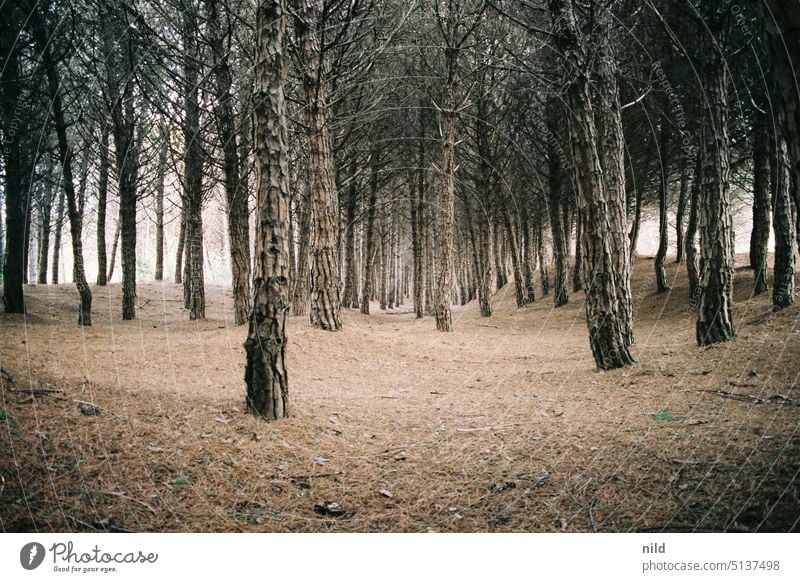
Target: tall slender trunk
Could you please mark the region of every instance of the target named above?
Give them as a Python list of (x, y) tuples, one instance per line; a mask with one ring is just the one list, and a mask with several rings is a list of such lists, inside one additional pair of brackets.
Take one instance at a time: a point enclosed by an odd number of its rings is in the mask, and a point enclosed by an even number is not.
[(370, 193), (367, 210), (366, 240), (362, 287), (361, 313), (369, 315), (370, 309), (370, 302), (373, 292), (373, 274), (375, 259), (375, 226), (377, 207), (377, 198), (379, 187), (379, 163), (377, 150), (373, 147), (371, 158)]
[(134, 36), (128, 33), (118, 14), (106, 14), (104, 10), (102, 16), (105, 23), (104, 36), (104, 48), (107, 61), (107, 86), (112, 107), (111, 113), (115, 146), (118, 187), (120, 202), (120, 214), (122, 281), (122, 320), (131, 320), (135, 318), (136, 300), (136, 226), (138, 159), (138, 148), (135, 142), (135, 117), (133, 93), (135, 70), (135, 53)]
[(185, 114), (183, 125), (184, 151), (183, 155), (184, 169), (183, 197), (186, 210), (186, 261), (184, 267), (184, 288), (190, 320), (205, 319), (204, 265), (203, 260), (202, 190), (203, 167), (200, 131), (199, 79), (200, 73), (197, 58), (199, 54), (198, 42), (199, 32), (198, 17), (193, 8), (183, 10), (183, 20), (182, 35), (184, 55), (183, 64), (183, 82)]
[(442, 154), (441, 169), (442, 173), (438, 195), (438, 218), (436, 222), (438, 239), (436, 294), (434, 306), (437, 330), (444, 332), (453, 332), (452, 312), (450, 307), (452, 288), (451, 280), (453, 261), (455, 186), (457, 129), (456, 124), (456, 71), (458, 56), (458, 49), (452, 46), (446, 46), (444, 50), (445, 56), (445, 80), (443, 106), (440, 112), (440, 130), (442, 137)]
[(340, 304), (340, 285), (337, 246), (338, 240), (338, 200), (334, 172), (334, 156), (329, 124), (330, 104), (328, 81), (330, 74), (329, 55), (324, 48), (323, 0), (301, 0), (296, 31), (301, 40), (301, 50), (303, 62), (303, 82), (306, 110), (306, 121), (308, 129), (309, 169), (310, 178), (309, 197), (312, 214), (310, 304), (309, 317), (311, 326), (330, 331), (337, 331), (342, 327), (339, 316)]
[(91, 326), (92, 295), (85, 276), (82, 247), (82, 211), (74, 187), (72, 163), (72, 153), (67, 134), (67, 126), (62, 105), (60, 81), (56, 63), (52, 57), (50, 39), (44, 19), (35, 7), (30, 14), (33, 26), (33, 34), (37, 48), (41, 55), (46, 73), (48, 90), (57, 137), (59, 155), (63, 174), (63, 185), (66, 197), (72, 244), (75, 277), (80, 299), (77, 321), (79, 325)]
[(684, 224), (685, 214), (688, 200), (688, 196), (690, 183), (689, 168), (684, 167), (682, 170), (679, 195), (676, 212), (676, 222), (675, 226), (676, 234), (676, 263), (679, 264), (683, 263), (684, 251), (684, 233), (685, 235)]
[(186, 242), (186, 205), (182, 202), (181, 216), (178, 241), (176, 252), (175, 269), (174, 282), (177, 284), (183, 284), (183, 266)]
[(512, 263), (512, 269), (514, 274), (515, 290), (515, 296), (517, 308), (526, 306), (524, 282), (522, 273), (518, 239), (514, 222), (508, 204), (507, 204), (503, 211), (503, 216)]
[(750, 264), (754, 272), (754, 294), (759, 294), (764, 292), (768, 289), (767, 276), (768, 263), (767, 258), (769, 234), (770, 213), (770, 183), (769, 124), (766, 115), (758, 115), (754, 128), (753, 167), (753, 189), (752, 228), (750, 240), (749, 253)]
[(668, 183), (667, 179), (668, 173), (668, 162), (666, 153), (667, 141), (667, 135), (666, 122), (662, 121), (662, 126), (660, 131), (659, 148), (658, 147), (660, 160), (659, 169), (659, 246), (655, 257), (654, 266), (656, 278), (657, 292), (662, 293), (669, 289), (667, 282), (665, 266), (665, 260), (668, 246), (667, 213), (667, 191)]
[(642, 201), (642, 188), (638, 187), (634, 187), (634, 205), (633, 218), (629, 236), (630, 256), (631, 262), (636, 255), (641, 221)]
[(98, 264), (97, 285), (102, 286), (107, 285), (107, 265), (106, 232), (107, 201), (109, 168), (109, 127), (105, 123), (101, 135), (100, 163), (98, 183), (97, 236), (97, 258)]
[(46, 185), (40, 205), (39, 210), (39, 244), (38, 253), (39, 257), (38, 264), (38, 275), (37, 280), (39, 284), (47, 284), (47, 280), (49, 253), (49, 248), (51, 229), (53, 189), (50, 185)]
[(786, 138), (778, 132), (772, 160), (776, 168), (776, 186), (774, 194), (773, 225), (775, 239), (774, 276), (774, 283), (772, 297), (773, 309), (777, 311), (793, 304), (795, 293), (795, 259), (794, 255), (795, 233), (795, 222), (792, 215), (790, 191), (791, 187), (791, 173)]
[[(563, 194), (563, 177), (566, 161), (566, 156), (557, 137), (557, 131), (561, 109), (555, 98), (550, 98), (546, 105), (546, 112), (548, 131), (547, 141), (548, 153), (548, 168), (547, 205), (550, 221), (555, 268), (554, 291), (554, 307), (560, 307), (568, 302), (568, 292), (567, 288), (568, 274), (568, 243), (564, 230), (562, 206)], [(540, 265), (542, 264), (543, 234), (540, 229), (539, 241), (540, 247)]]
[(422, 220), (424, 193), (424, 147), (423, 140), (419, 139), (419, 160), (415, 175), (410, 175), (411, 191), (410, 207), (413, 269), (413, 299), (415, 318), (419, 319), (423, 317), (424, 275), (423, 236), (421, 220)]
[(548, 295), (551, 287), (550, 277), (549, 273), (544, 240), (544, 230), (541, 218), (537, 222), (536, 242), (537, 246), (537, 255), (539, 263), (540, 277), (540, 282), (543, 295)]
[(722, 4), (706, 7), (706, 22), (709, 30), (705, 34), (706, 59), (702, 76), (704, 92), (705, 123), (703, 127), (703, 173), (699, 199), (699, 206), (701, 294), (696, 329), (697, 345), (704, 346), (732, 339), (734, 335), (732, 307), (734, 266), (732, 217), (730, 205), (729, 171), (730, 171), (726, 79), (727, 67), (720, 52), (726, 41), (726, 10)]
[(529, 216), (530, 208), (530, 204), (528, 204), (522, 209), (521, 218), (521, 235), (520, 240), (521, 248), (520, 252), (524, 282), (525, 303), (531, 303), (535, 302), (535, 289), (533, 279), (533, 268), (534, 260), (531, 239)]
[(685, 247), (687, 274), (689, 285), (689, 309), (696, 309), (699, 305), (699, 296), (702, 291), (700, 284), (700, 275), (698, 253), (696, 242), (699, 213), (698, 209), (702, 179), (702, 171), (703, 147), (702, 142), (696, 152), (695, 168), (690, 192), (689, 213), (686, 232)]
[(53, 252), (51, 270), (51, 284), (55, 285), (59, 284), (60, 257), (62, 241), (62, 232), (65, 208), (65, 195), (63, 189), (59, 192), (59, 200), (57, 208), (55, 230), (53, 245)]
[(283, 0), (259, 0), (256, 18), (256, 56), (254, 94), (256, 191), (257, 195), (257, 219), (253, 292), (253, 304), (245, 348), (247, 356), (245, 375), (247, 409), (267, 420), (280, 419), (288, 413), (288, 381), (285, 361), (286, 341), (286, 318), (289, 296), (289, 220), (290, 200), (285, 128), (287, 123), (283, 90), (286, 80), (286, 69), (283, 62), (283, 40), (286, 24)]
[(348, 174), (350, 181), (347, 190), (347, 199), (345, 207), (345, 224), (344, 263), (344, 288), (342, 296), (342, 304), (345, 308), (358, 307), (355, 255), (355, 242), (356, 216), (358, 203), (356, 174), (357, 170), (356, 158), (354, 155), (350, 163)]
[[(567, 116), (571, 137), (573, 164), (582, 224), (580, 243), (583, 254), (583, 280), (586, 291), (586, 311), (590, 345), (598, 368), (606, 370), (626, 366), (634, 362), (629, 352), (629, 339), (626, 332), (630, 327), (630, 321), (622, 321), (629, 313), (621, 310), (617, 287), (616, 257), (612, 254), (612, 229), (609, 223), (612, 217), (618, 218), (624, 209), (624, 201), (608, 198), (598, 151), (598, 137), (592, 104), (589, 77), (582, 55), (583, 51), (571, 0), (549, 0), (556, 42), (563, 59), (564, 79), (568, 81), (566, 89)], [(609, 205), (616, 205), (613, 211), (609, 210)]]
[(217, 0), (207, 0), (209, 41), (213, 57), (215, 98), (214, 112), (223, 154), (224, 185), (227, 205), (229, 245), (234, 305), (234, 323), (240, 326), (247, 322), (250, 298), (250, 268), (248, 192), (240, 177), (240, 165), (234, 114), (232, 88), (233, 82), (225, 44), (226, 37), (223, 33), (222, 17)]
[[(582, 220), (580, 212), (576, 213), (575, 228), (575, 258), (573, 268), (572, 280), (573, 284), (573, 292), (577, 293), (583, 289), (582, 272), (582, 264), (583, 260), (582, 249), (580, 242), (582, 234)], [(566, 236), (567, 248), (569, 244), (569, 238)]]
[(301, 316), (306, 314), (308, 302), (309, 268), (309, 249), (311, 242), (312, 212), (308, 193), (306, 192), (300, 211), (300, 226), (297, 265), (297, 274), (294, 283), (292, 299), (291, 314), (294, 316)]
[(155, 197), (156, 201), (156, 256), (155, 281), (163, 281), (164, 263), (164, 195), (167, 161), (169, 145), (169, 129), (165, 123), (161, 128), (161, 139), (157, 171), (157, 177)]

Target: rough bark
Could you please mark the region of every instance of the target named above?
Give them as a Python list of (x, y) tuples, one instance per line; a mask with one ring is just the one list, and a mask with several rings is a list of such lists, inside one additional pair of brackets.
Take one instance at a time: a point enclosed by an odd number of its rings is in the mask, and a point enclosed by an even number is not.
[(698, 208), (699, 212), (701, 293), (696, 330), (696, 338), (699, 346), (705, 346), (732, 339), (734, 335), (732, 307), (733, 303), (733, 279), (734, 269), (732, 217), (730, 203), (729, 174), (730, 170), (726, 84), (727, 68), (718, 46), (726, 46), (725, 6), (716, 4), (707, 8), (705, 22), (708, 28), (705, 44), (707, 50), (702, 75), (704, 94), (705, 122), (703, 128), (703, 169)]
[[(598, 369), (608, 370), (632, 364), (626, 329), (631, 322), (620, 321), (624, 316), (619, 307), (620, 302), (617, 292), (616, 258), (612, 254), (609, 218), (620, 214), (624, 208), (617, 199), (609, 201), (604, 183), (598, 150), (598, 135), (595, 123), (585, 51), (579, 39), (578, 28), (571, 0), (549, 0), (556, 43), (561, 52), (566, 86), (567, 117), (571, 138), (574, 172), (582, 223), (580, 243), (583, 254), (583, 279), (586, 295), (585, 303), (590, 344)], [(611, 203), (617, 205), (612, 214), (608, 207)]]
[[(601, 10), (599, 17), (598, 53), (596, 57), (596, 70), (599, 98), (597, 115), (600, 119), (600, 156), (603, 184), (607, 201), (610, 252), (614, 265), (614, 283), (619, 304), (619, 324), (628, 347), (634, 343), (633, 324), (633, 302), (631, 288), (631, 266), (626, 206), (625, 150), (618, 81), (618, 71), (614, 49), (611, 42), (612, 34), (612, 15), (610, 6)], [(579, 212), (576, 227), (576, 241), (580, 238), (579, 232), (584, 226)], [(581, 260), (579, 247), (576, 243), (576, 264)]]
[(330, 103), (328, 80), (330, 73), (329, 55), (322, 45), (320, 29), (324, 29), (322, 0), (301, 0), (299, 17), (296, 28), (300, 38), (303, 64), (303, 82), (306, 110), (306, 122), (308, 130), (309, 170), (310, 179), (309, 194), (312, 216), (310, 299), (309, 319), (311, 326), (330, 331), (338, 331), (341, 327), (339, 315), (340, 305), (340, 285), (337, 247), (338, 241), (338, 202), (334, 171), (334, 160), (329, 123)]
[(754, 285), (753, 294), (759, 294), (764, 292), (768, 289), (767, 270), (768, 266), (767, 255), (770, 230), (770, 183), (769, 126), (766, 115), (759, 115), (754, 126), (753, 169), (753, 193), (752, 226), (750, 239), (749, 254), (750, 265), (754, 272)]
[(253, 290), (253, 303), (245, 347), (247, 356), (245, 375), (247, 409), (267, 420), (275, 420), (286, 416), (288, 411), (288, 380), (285, 360), (286, 344), (286, 318), (289, 295), (289, 212), (290, 208), (289, 177), (285, 135), (286, 117), (283, 89), (286, 79), (283, 52), (283, 38), (286, 26), (283, 0), (260, 0), (256, 17), (256, 56), (254, 94), (256, 191), (257, 195), (257, 220)]
[[(442, 139), (441, 178), (438, 191), (437, 218), (436, 225), (438, 237), (437, 269), (434, 307), (437, 330), (444, 332), (453, 332), (452, 312), (450, 307), (452, 288), (451, 278), (453, 265), (453, 255), (455, 199), (456, 148), (457, 135), (456, 118), (456, 72), (459, 50), (449, 43), (444, 49), (445, 63), (444, 97), (439, 122)], [(453, 19), (452, 11), (447, 17)], [(451, 21), (450, 26), (455, 26)]]

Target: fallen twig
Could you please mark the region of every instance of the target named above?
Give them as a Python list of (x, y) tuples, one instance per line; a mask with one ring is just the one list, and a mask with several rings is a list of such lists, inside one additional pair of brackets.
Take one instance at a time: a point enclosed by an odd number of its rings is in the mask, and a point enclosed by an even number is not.
[(704, 392), (716, 395), (723, 398), (726, 398), (744, 402), (748, 402), (756, 404), (764, 403), (764, 399), (753, 395), (732, 393), (720, 390), (699, 389), (699, 388), (694, 391), (700, 392)]
[(138, 504), (147, 509), (155, 515), (157, 514), (157, 511), (152, 507), (146, 503), (137, 499), (128, 496), (123, 493), (119, 492), (109, 491), (102, 491), (101, 493), (121, 498)]
[(33, 388), (19, 389), (9, 388), (8, 391), (18, 393), (29, 395), (47, 395), (55, 393), (60, 393), (64, 390), (58, 389), (41, 387), (39, 388)]

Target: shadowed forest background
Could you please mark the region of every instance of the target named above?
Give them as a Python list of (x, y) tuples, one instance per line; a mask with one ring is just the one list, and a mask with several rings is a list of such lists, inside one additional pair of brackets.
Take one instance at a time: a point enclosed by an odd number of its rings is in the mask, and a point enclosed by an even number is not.
[(695, 1), (557, 0), (231, 0), (7, 0), (0, 8), (0, 213), (4, 313), (0, 314), (0, 528), (7, 531), (796, 531), (800, 523), (800, 332), (794, 277), (800, 234), (800, 6), (796, 0)]

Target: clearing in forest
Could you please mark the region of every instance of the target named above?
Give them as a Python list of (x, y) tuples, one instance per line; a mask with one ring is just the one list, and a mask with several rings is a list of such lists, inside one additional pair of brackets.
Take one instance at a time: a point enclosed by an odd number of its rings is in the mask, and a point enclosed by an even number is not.
[(244, 326), (233, 326), (230, 289), (209, 287), (206, 321), (187, 321), (180, 285), (139, 284), (137, 320), (120, 322), (120, 286), (96, 287), (93, 327), (75, 326), (76, 292), (72, 285), (26, 287), (28, 316), (0, 314), (0, 362), (5, 371), (1, 383), (0, 525), (4, 531), (646, 531), (797, 531), (800, 517), (800, 407), (800, 310), (795, 306), (773, 315), (768, 294), (751, 299), (752, 271), (737, 269), (734, 318), (738, 338), (703, 350), (695, 347), (695, 313), (689, 311), (684, 266), (669, 265), (671, 292), (655, 294), (651, 260), (636, 259), (633, 286), (637, 365), (598, 374), (588, 345), (584, 311), (577, 293), (564, 308), (553, 309), (550, 295), (516, 310), (511, 283), (494, 295), (495, 316), (482, 319), (475, 301), (454, 310), (454, 334), (437, 333), (433, 318), (415, 319), (409, 303), (384, 313), (374, 304), (370, 316), (343, 309), (343, 331), (332, 333), (309, 328), (305, 317), (289, 319), (290, 418), (267, 424), (244, 412)]

